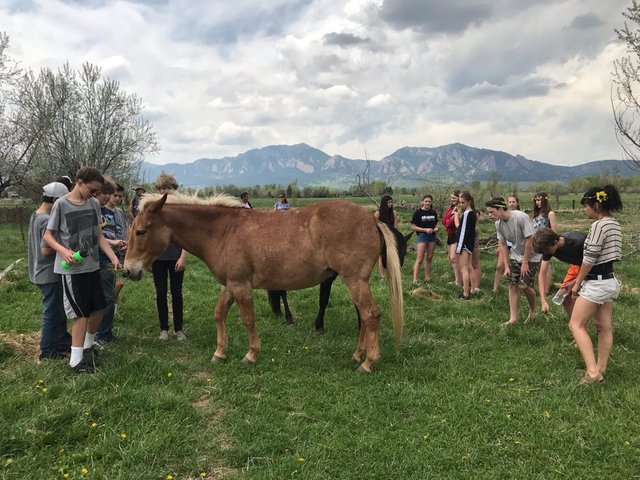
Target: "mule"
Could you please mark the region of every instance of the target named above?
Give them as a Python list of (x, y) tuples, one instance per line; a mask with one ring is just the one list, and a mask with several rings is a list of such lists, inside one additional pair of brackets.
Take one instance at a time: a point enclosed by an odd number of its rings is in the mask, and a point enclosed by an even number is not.
[[(325, 333), (324, 324), (325, 311), (328, 305), (333, 282), (337, 279), (337, 274), (335, 274), (320, 284), (319, 297), (319, 310), (315, 322), (315, 330), (319, 333)], [(285, 290), (268, 290), (268, 299), (273, 313), (279, 318), (283, 313), (279, 303), (282, 301), (282, 308), (284, 309), (285, 323), (288, 327), (294, 325), (293, 317), (288, 304), (287, 293)], [(412, 235), (413, 231), (406, 235), (402, 235), (402, 233), (393, 227), (390, 227), (395, 237), (401, 267), (403, 265), (407, 249), (407, 242)], [(383, 264), (386, 270), (386, 255), (383, 251)], [(358, 325), (360, 328), (361, 322), (358, 314)]]
[(379, 359), (379, 330), (380, 312), (374, 301), (369, 285), (369, 277), (380, 254), (385, 250), (388, 264), (388, 280), (393, 330), (397, 347), (401, 344), (403, 325), (403, 302), (400, 264), (393, 232), (385, 225), (380, 223), (365, 209), (351, 202), (340, 200), (328, 201), (293, 210), (286, 213), (243, 208), (237, 199), (222, 194), (205, 201), (176, 193), (169, 195), (148, 194), (141, 201), (140, 212), (131, 226), (127, 255), (125, 259), (124, 274), (133, 280), (140, 280), (144, 272), (172, 241), (204, 261), (216, 280), (222, 285), (214, 313), (217, 330), (217, 347), (212, 358), (213, 362), (225, 361), (228, 343), (226, 320), (230, 308), (234, 302), (238, 304), (241, 318), (248, 335), (249, 349), (242, 360), (243, 364), (255, 364), (261, 345), (256, 329), (252, 289), (293, 290), (315, 286), (336, 275), (344, 282), (359, 313), (362, 323), (353, 359), (361, 363), (357, 371), (368, 374)]

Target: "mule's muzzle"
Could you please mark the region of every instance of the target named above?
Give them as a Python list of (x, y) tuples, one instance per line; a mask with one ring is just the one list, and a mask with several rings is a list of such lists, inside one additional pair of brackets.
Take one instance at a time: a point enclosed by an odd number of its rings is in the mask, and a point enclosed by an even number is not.
[(125, 268), (123, 273), (124, 277), (134, 281), (138, 281), (142, 279), (144, 273), (144, 269), (135, 269)]

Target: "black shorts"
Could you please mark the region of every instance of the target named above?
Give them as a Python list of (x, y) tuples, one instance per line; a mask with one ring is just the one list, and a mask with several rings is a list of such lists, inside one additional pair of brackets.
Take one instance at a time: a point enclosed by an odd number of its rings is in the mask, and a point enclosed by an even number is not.
[(106, 304), (100, 272), (101, 271), (97, 270), (95, 272), (75, 274), (67, 274), (61, 275), (63, 284), (63, 300), (66, 315), (68, 319), (73, 319), (81, 317), (88, 318), (91, 313), (106, 309)]
[(449, 237), (448, 235), (447, 240), (447, 245), (452, 245), (456, 243), (456, 239), (455, 236)]

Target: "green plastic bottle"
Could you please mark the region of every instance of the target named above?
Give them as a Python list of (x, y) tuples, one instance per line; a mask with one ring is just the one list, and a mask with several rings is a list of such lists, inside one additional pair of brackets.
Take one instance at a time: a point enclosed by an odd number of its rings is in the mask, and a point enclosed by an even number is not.
[(66, 262), (67, 261), (62, 260), (61, 265), (63, 269), (68, 269), (70, 268), (77, 263), (81, 263), (86, 257), (87, 253), (79, 250), (79, 251), (74, 252), (73, 257), (73, 259), (77, 262), (70, 264)]

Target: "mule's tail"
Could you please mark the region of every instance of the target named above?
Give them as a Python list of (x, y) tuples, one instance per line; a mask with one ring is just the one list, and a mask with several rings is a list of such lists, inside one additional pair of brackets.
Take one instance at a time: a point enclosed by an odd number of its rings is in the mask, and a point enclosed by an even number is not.
[(403, 310), (403, 293), (402, 286), (401, 267), (395, 237), (391, 229), (385, 224), (377, 221), (377, 226), (383, 237), (386, 251), (387, 263), (387, 276), (390, 294), (390, 298), (392, 321), (394, 336), (396, 345), (400, 346), (403, 335)]

